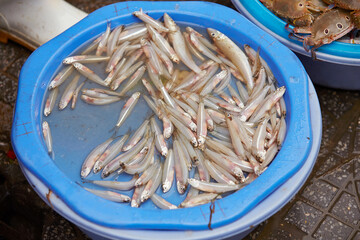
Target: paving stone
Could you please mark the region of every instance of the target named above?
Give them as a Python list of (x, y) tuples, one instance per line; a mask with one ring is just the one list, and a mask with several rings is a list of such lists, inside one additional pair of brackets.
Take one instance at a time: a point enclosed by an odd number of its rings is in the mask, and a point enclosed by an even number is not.
[(8, 217), (11, 219), (8, 219), (8, 225), (13, 227), (15, 229), (21, 229), (20, 235), (18, 238), (14, 237), (15, 238), (8, 238), (11, 239), (27, 239), (31, 240), (40, 239), (40, 233), (38, 230), (37, 224), (39, 224), (39, 222), (31, 221), (23, 216), (19, 214), (12, 214), (12, 215)]
[(354, 178), (356, 179), (360, 179), (360, 156), (356, 157), (353, 161), (354, 161)]
[(360, 154), (360, 130), (357, 130), (357, 131), (355, 135), (354, 145), (353, 154)]
[[(329, 153), (330, 149), (326, 148), (326, 147), (329, 143), (336, 130), (336, 129), (335, 125), (330, 125), (327, 127), (323, 127), (322, 138), (319, 154), (319, 158), (320, 157), (327, 155)], [(328, 122), (328, 120), (324, 120), (323, 124), (324, 126), (325, 122)]]
[(360, 232), (357, 232), (356, 235), (355, 235), (353, 240), (360, 240)]
[[(266, 226), (268, 222), (268, 220), (266, 220), (266, 221), (260, 224), (257, 228), (244, 238), (242, 239), (245, 240), (253, 240), (264, 239), (264, 236), (266, 236), (266, 240), (279, 240), (277, 239), (286, 240), (297, 240), (304, 239), (305, 235), (307, 234), (299, 230), (294, 226), (289, 226), (289, 224), (282, 221), (280, 222), (276, 228), (265, 229), (264, 226)], [(225, 240), (238, 240), (237, 236), (230, 238)]]
[(352, 182), (350, 182), (346, 185), (345, 189), (349, 191), (349, 192), (353, 192), (354, 190), (354, 188)]
[(0, 43), (0, 54), (1, 58), (0, 65), (0, 70), (4, 70), (17, 58), (18, 54), (18, 49), (17, 44), (15, 44), (11, 42), (7, 43), (9, 44)]
[(15, 77), (13, 78), (9, 76), (4, 74), (0, 74), (0, 101), (2, 101), (9, 104), (14, 104), (16, 99), (17, 89), (17, 80)]
[(335, 119), (331, 112), (325, 111), (323, 110), (325, 109), (320, 109), (322, 110), (321, 114), (322, 112), (322, 123), (324, 127), (325, 125), (327, 130), (332, 124), (333, 126)]
[(49, 216), (46, 217), (46, 221), (43, 229), (42, 238), (44, 240), (69, 239), (67, 240), (77, 239), (79, 240), (84, 239), (88, 239), (83, 233), (79, 234), (79, 230), (73, 228), (73, 225), (69, 222), (57, 214), (55, 213), (49, 213)]
[(352, 228), (333, 218), (329, 216), (327, 216), (315, 233), (313, 236), (316, 239), (323, 240), (321, 239), (328, 240), (343, 240), (348, 238), (352, 231)]
[(321, 101), (322, 105), (322, 108), (324, 108), (333, 114), (336, 119), (338, 119), (347, 111), (353, 106), (353, 104), (351, 100), (353, 100), (351, 96), (347, 96), (350, 95), (345, 93), (349, 91), (346, 91), (339, 93), (335, 91), (328, 89), (323, 90), (326, 91), (330, 91), (326, 94), (324, 94), (319, 97)]
[(313, 182), (305, 188), (302, 194), (302, 196), (312, 202), (316, 205), (323, 208), (326, 208), (330, 203), (336, 194), (338, 190), (336, 187), (334, 187), (327, 183), (320, 180), (314, 180), (314, 182)]
[(26, 60), (27, 60), (28, 56), (26, 55), (24, 56), (22, 56), (15, 61), (15, 62), (11, 64), (7, 71), (7, 73), (11, 74), (12, 75), (17, 78), (19, 77), (21, 69)]
[(342, 160), (339, 156), (334, 154), (330, 154), (326, 159), (320, 166), (317, 170), (316, 175), (320, 175), (323, 174), (335, 166), (340, 164)]
[(306, 233), (310, 233), (311, 230), (315, 224), (319, 221), (320, 221), (322, 212), (311, 206), (303, 202), (299, 201), (297, 201), (292, 207), (289, 211), (284, 219), (286, 221), (293, 224), (301, 230)]
[(294, 236), (294, 233), (292, 233), (283, 229), (276, 229), (275, 231), (271, 233), (269, 237), (266, 239), (271, 240), (279, 240), (277, 239), (286, 240), (299, 240), (303, 238), (296, 236)]
[(347, 193), (343, 193), (340, 198), (335, 204), (331, 211), (332, 213), (348, 223), (355, 225), (357, 224), (360, 218), (360, 212), (358, 207), (356, 201), (355, 197)]
[(10, 134), (12, 122), (13, 112), (13, 108), (12, 106), (1, 101), (0, 102), (0, 141), (10, 140)]
[[(264, 226), (267, 224), (268, 220), (265, 220), (265, 221), (261, 223), (249, 234), (246, 237), (245, 236), (243, 240), (254, 240), (259, 239), (259, 237), (260, 233), (264, 230)], [(228, 239), (225, 240), (236, 240), (236, 238), (232, 237), (231, 237)]]
[(349, 156), (349, 152), (350, 138), (351, 137), (350, 133), (346, 132), (337, 144), (334, 150), (334, 152), (341, 156), (341, 157), (345, 158)]
[(324, 179), (328, 180), (335, 185), (339, 186), (340, 187), (345, 185), (348, 181), (348, 179), (351, 173), (350, 172), (350, 167), (352, 163), (351, 161), (350, 163), (348, 163), (335, 170), (324, 176)]

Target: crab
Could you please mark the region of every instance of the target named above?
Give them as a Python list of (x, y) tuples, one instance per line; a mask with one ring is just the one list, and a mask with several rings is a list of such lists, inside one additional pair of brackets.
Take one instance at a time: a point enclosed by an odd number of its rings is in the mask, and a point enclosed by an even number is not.
[(360, 28), (360, 1), (358, 0), (333, 0), (333, 4), (338, 7), (344, 9), (348, 10), (352, 10), (351, 14), (352, 20), (354, 23), (356, 28)]
[(291, 1), (287, 0), (260, 0), (267, 8), (273, 12), (278, 16), (281, 17), (291, 20), (293, 25), (298, 26), (307, 26), (311, 24), (313, 20), (313, 18), (310, 11), (308, 10), (307, 5), (308, 0), (295, 0)]
[(351, 11), (352, 21), (354, 22), (355, 26), (355, 28), (360, 28), (360, 1), (358, 0), (322, 0), (323, 2), (327, 4), (331, 4), (336, 7)]
[(311, 25), (315, 18), (317, 13), (320, 13), (328, 10), (328, 5), (321, 0), (290, 0), (292, 1), (286, 0), (260, 0), (266, 7), (280, 17), (285, 18), (291, 22), (294, 26), (303, 27)]
[(360, 29), (360, 10), (356, 11), (355, 11), (351, 13), (352, 20), (355, 26), (355, 28)]
[(360, 10), (360, 1), (358, 0), (322, 0), (326, 3), (329, 4), (333, 4), (337, 7), (348, 10)]
[[(358, 34), (357, 29), (360, 29), (360, 0), (260, 0), (266, 7), (280, 17), (288, 19), (288, 24), (284, 27), (290, 32), (289, 37), (303, 42), (304, 49), (311, 52), (313, 59), (316, 59), (315, 50), (321, 46), (332, 42), (339, 39), (349, 33), (349, 39), (346, 39), (345, 42), (356, 43), (355, 38)], [(290, 24), (294, 26), (293, 30), (289, 27)]]
[(310, 11), (315, 12), (324, 12), (328, 10), (329, 10), (328, 5), (329, 4), (327, 4), (322, 0), (308, 0), (307, 3), (307, 7)]
[[(315, 50), (325, 44), (328, 44), (342, 37), (350, 32), (354, 29), (354, 24), (352, 20), (349, 12), (341, 9), (334, 9), (325, 12), (315, 19), (312, 25), (305, 27), (296, 27), (292, 29), (289, 28), (289, 24), (287, 24), (286, 29), (290, 31), (289, 37), (304, 41), (303, 42), (304, 50), (309, 51), (311, 46), (311, 54), (314, 60), (316, 57)], [(306, 34), (305, 36), (299, 35), (299, 33)]]

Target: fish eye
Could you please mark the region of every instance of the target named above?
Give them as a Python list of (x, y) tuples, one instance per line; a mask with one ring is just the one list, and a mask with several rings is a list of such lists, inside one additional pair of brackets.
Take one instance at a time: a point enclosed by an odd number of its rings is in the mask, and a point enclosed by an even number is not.
[(211, 36), (214, 37), (215, 37), (215, 33), (211, 33)]
[(326, 35), (329, 33), (329, 29), (325, 29), (324, 32)]
[(299, 3), (298, 5), (299, 7), (303, 7), (303, 3)]
[(338, 29), (342, 29), (343, 27), (344, 26), (340, 23), (337, 23), (336, 25)]

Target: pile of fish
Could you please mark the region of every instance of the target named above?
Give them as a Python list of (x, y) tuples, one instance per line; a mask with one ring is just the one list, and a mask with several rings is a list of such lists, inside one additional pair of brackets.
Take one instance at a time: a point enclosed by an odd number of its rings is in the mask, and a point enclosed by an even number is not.
[[(224, 34), (212, 28), (206, 29), (212, 41), (192, 28), (187, 26), (183, 32), (166, 12), (163, 17), (164, 23), (154, 19), (141, 10), (132, 13), (143, 22), (113, 28), (108, 24), (106, 31), (79, 55), (67, 57), (63, 61), (64, 67), (52, 80), (49, 85), (50, 92), (45, 104), (44, 116), (51, 114), (59, 93), (58, 87), (67, 80), (67, 86), (58, 103), (60, 111), (70, 105), (74, 110), (78, 96), (88, 104), (103, 105), (125, 100), (115, 125), (108, 127), (114, 129), (115, 135), (94, 148), (83, 162), (80, 175), (85, 184), (94, 184), (110, 190), (103, 190), (84, 188), (97, 195), (116, 202), (131, 202), (131, 207), (139, 207), (146, 199), (151, 199), (157, 207), (164, 209), (173, 209), (178, 207), (155, 193), (161, 184), (163, 193), (170, 191), (175, 181), (178, 194), (188, 194), (179, 207), (189, 207), (207, 203), (221, 197), (225, 193), (237, 191), (251, 182), (264, 171), (274, 158), (284, 141), (286, 130), (285, 114), (286, 110), (284, 99), (285, 87), (277, 87), (277, 83), (268, 65), (260, 56), (259, 52), (246, 45), (243, 50)], [(135, 132), (115, 137), (117, 132), (132, 113), (142, 96), (152, 111)], [(107, 77), (103, 79), (88, 66), (90, 63), (106, 62)], [(43, 120), (43, 135), (50, 154), (52, 153), (52, 142), (49, 124)], [(81, 75), (98, 84), (99, 88), (83, 89), (85, 81), (79, 84), (79, 79)], [(101, 173), (102, 178), (115, 177), (115, 180), (86, 180), (92, 170), (94, 174)], [(118, 174), (130, 174), (134, 177), (128, 182), (117, 181)], [(134, 189), (132, 198), (115, 190), (125, 191)], [(129, 94), (134, 87), (142, 85), (144, 90)], [(71, 81), (69, 77), (73, 72), (77, 74)]]

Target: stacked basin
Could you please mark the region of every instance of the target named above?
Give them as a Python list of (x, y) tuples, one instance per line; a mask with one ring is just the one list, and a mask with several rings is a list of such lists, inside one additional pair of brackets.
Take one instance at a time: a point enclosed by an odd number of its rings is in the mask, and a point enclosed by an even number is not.
[[(66, 31), (40, 47), (29, 57), (20, 74), (18, 95), (12, 131), (12, 142), (24, 174), (40, 196), (60, 214), (77, 225), (93, 238), (128, 239), (170, 239), (216, 239), (247, 234), (254, 226), (265, 220), (287, 203), (303, 184), (310, 172), (318, 154), (321, 138), (321, 115), (317, 96), (306, 72), (298, 58), (286, 47), (274, 38), (257, 27), (235, 11), (217, 4), (202, 2), (123, 2), (104, 7), (94, 12)], [(212, 230), (208, 229), (210, 210), (210, 204), (189, 208), (170, 210), (161, 210), (151, 203), (145, 204), (139, 208), (131, 208), (129, 204), (114, 203), (99, 197), (83, 189), (80, 185), (80, 169), (83, 159), (78, 158), (80, 152), (74, 151), (66, 161), (55, 161), (48, 155), (41, 131), (41, 124), (44, 119), (42, 111), (48, 84), (62, 65), (62, 60), (99, 36), (105, 29), (108, 21), (112, 27), (140, 21), (130, 13), (141, 8), (153, 18), (161, 18), (165, 11), (177, 22), (196, 26), (216, 28), (241, 45), (248, 44), (255, 49), (262, 48), (261, 55), (271, 68), (280, 86), (286, 86), (285, 100), (287, 107), (286, 123), (288, 127), (285, 140), (281, 149), (267, 170), (252, 183), (240, 190), (215, 202), (215, 211), (212, 217)], [(97, 125), (97, 118), (78, 118), (79, 126), (89, 124)], [(77, 146), (75, 140), (72, 147), (88, 153), (93, 146)], [(93, 136), (101, 136), (102, 130), (93, 127)], [(67, 144), (64, 139), (53, 139), (58, 144)], [(67, 108), (64, 112), (71, 119), (73, 112)], [(179, 196), (174, 193), (168, 201), (176, 201)], [(113, 121), (101, 123), (111, 127)], [(83, 129), (74, 129), (74, 136)]]

